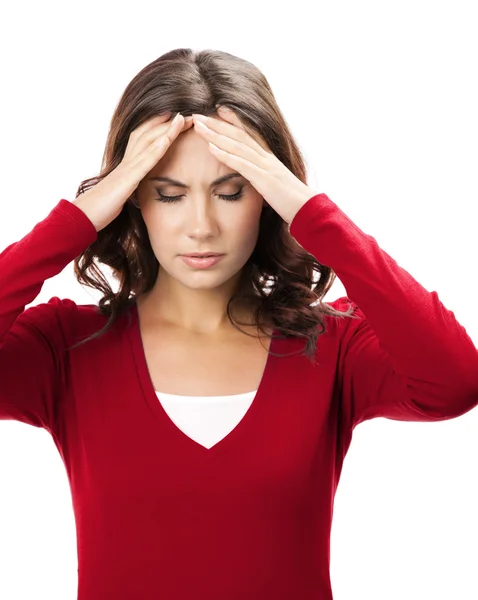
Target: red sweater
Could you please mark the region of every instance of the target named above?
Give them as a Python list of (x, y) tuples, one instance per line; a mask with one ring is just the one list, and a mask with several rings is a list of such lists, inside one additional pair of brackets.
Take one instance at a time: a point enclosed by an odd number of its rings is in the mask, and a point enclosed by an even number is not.
[[(478, 404), (478, 353), (468, 334), (434, 292), (427, 291), (324, 194), (316, 194), (298, 211), (289, 230), (296, 240), (322, 263), (333, 268), (349, 295), (328, 304), (345, 310), (350, 299), (358, 319), (326, 317), (327, 332), (319, 337), (315, 367), (305, 356), (270, 357), (253, 403), (239, 424), (210, 450), (197, 443), (175, 426), (159, 402), (148, 373), (134, 304), (108, 333), (68, 353), (63, 349), (98, 330), (107, 322), (94, 305), (77, 305), (73, 300), (56, 298), (24, 310), (39, 294), (45, 280), (58, 274), (98, 237), (93, 224), (79, 208), (63, 198), (23, 239), (7, 247), (0, 255), (0, 418), (17, 420), (49, 431), (65, 465), (71, 489), (77, 533), (78, 600), (266, 600), (330, 600), (329, 545), (334, 496), (355, 425), (367, 419), (382, 417), (407, 421), (437, 421), (461, 415)], [(275, 339), (271, 350), (286, 355), (305, 346), (299, 339)]]

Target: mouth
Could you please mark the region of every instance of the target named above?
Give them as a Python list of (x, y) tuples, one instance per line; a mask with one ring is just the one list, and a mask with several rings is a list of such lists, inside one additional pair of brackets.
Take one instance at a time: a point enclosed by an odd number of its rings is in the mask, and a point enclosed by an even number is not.
[(204, 254), (200, 255), (197, 254), (193, 255), (182, 255), (181, 257), (184, 263), (190, 267), (201, 269), (205, 269), (211, 267), (215, 265), (221, 260), (224, 255), (222, 254)]
[(222, 256), (224, 255), (220, 253), (192, 253), (190, 254), (185, 254), (180, 256), (182, 256), (196, 258), (204, 258)]

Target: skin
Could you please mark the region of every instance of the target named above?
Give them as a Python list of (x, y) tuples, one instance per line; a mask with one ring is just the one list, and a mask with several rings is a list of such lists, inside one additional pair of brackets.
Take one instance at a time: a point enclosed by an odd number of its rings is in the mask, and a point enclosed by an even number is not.
[[(222, 335), (234, 329), (226, 315), (226, 305), (237, 286), (241, 270), (253, 251), (258, 237), (260, 216), (265, 203), (262, 197), (244, 177), (237, 178), (211, 188), (212, 181), (233, 171), (211, 153), (207, 141), (192, 126), (178, 136), (162, 158), (140, 183), (136, 191), (136, 201), (140, 207), (154, 253), (160, 265), (158, 277), (152, 290), (138, 298), (138, 305), (151, 323), (166, 325), (196, 334)], [(186, 265), (179, 255), (194, 252), (207, 252), (226, 253), (214, 267), (201, 270)], [(167, 176), (186, 184), (190, 189), (148, 179), (149, 177)], [(252, 308), (241, 307), (234, 315), (252, 322)], [(182, 196), (178, 201), (169, 203), (156, 200), (159, 196), (158, 191), (166, 196)], [(218, 194), (233, 195), (243, 187), (241, 199), (230, 201), (220, 198)]]

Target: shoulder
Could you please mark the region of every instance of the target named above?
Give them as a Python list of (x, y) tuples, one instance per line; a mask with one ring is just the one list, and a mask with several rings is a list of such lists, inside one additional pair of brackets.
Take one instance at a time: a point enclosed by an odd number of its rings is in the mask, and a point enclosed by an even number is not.
[(328, 337), (333, 338), (340, 343), (354, 334), (365, 320), (365, 316), (357, 304), (347, 296), (343, 296), (331, 302), (322, 302), (323, 305), (327, 305), (331, 309), (329, 313), (324, 313), (323, 318), (325, 329), (323, 333), (328, 332)]
[(47, 302), (39, 303), (24, 310), (16, 319), (17, 324), (25, 323), (36, 328), (48, 338), (53, 340), (61, 336), (66, 343), (70, 343), (77, 335), (83, 335), (91, 329), (92, 333), (96, 327), (100, 327), (106, 322), (106, 317), (101, 314), (97, 304), (77, 304), (73, 299), (55, 296), (50, 298)]

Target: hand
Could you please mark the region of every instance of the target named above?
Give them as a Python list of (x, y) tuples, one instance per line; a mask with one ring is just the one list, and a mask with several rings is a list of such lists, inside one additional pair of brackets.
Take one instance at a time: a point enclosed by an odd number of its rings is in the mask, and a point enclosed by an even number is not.
[(252, 137), (245, 129), (239, 117), (232, 110), (225, 107), (220, 107), (217, 112), (220, 119), (209, 118), (202, 115), (193, 114), (195, 130), (203, 136), (209, 143), (209, 148), (216, 158), (245, 177), (264, 199), (289, 225), (298, 211), (309, 199), (318, 193), (313, 190), (296, 177), (271, 151), (267, 144), (259, 135)]
[(76, 198), (73, 204), (77, 205), (90, 219), (98, 232), (104, 228), (120, 214), (124, 205), (141, 181), (160, 160), (180, 133), (190, 128), (193, 124), (192, 116), (184, 118), (179, 112), (177, 121), (169, 121), (171, 112), (147, 120), (131, 132), (123, 159), (115, 169), (97, 184)]

